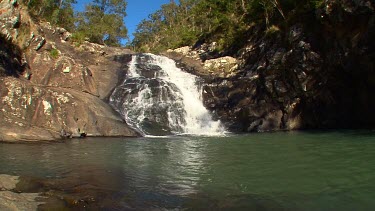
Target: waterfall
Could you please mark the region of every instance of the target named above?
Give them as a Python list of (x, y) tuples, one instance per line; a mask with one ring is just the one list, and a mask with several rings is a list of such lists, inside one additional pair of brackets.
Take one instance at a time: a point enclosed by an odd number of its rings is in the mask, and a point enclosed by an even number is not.
[(128, 124), (145, 135), (163, 135), (178, 134), (201, 135), (221, 135), (226, 132), (219, 121), (214, 121), (210, 113), (204, 106), (202, 102), (201, 91), (197, 84), (199, 78), (191, 74), (185, 72), (178, 68), (173, 60), (163, 56), (159, 56), (151, 54), (139, 54), (133, 56), (129, 65), (127, 77), (122, 84), (115, 89), (110, 98), (110, 104), (120, 113), (121, 113)]

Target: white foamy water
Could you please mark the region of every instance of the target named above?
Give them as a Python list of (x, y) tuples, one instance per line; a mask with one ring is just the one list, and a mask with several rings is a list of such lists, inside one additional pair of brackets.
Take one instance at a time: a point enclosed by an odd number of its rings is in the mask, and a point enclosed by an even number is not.
[(176, 85), (180, 92), (183, 99), (184, 108), (186, 113), (185, 118), (186, 125), (184, 125), (183, 129), (185, 134), (202, 135), (217, 135), (224, 134), (225, 131), (220, 121), (213, 121), (211, 115), (208, 110), (204, 106), (202, 100), (201, 90), (199, 90), (197, 83), (197, 77), (189, 73), (183, 71), (177, 67), (175, 61), (166, 57), (149, 54), (151, 55), (154, 61), (154, 64), (159, 66), (166, 74), (160, 78)]
[(197, 83), (198, 77), (185, 72), (178, 68), (173, 60), (163, 56), (159, 56), (151, 54), (142, 54), (133, 56), (129, 65), (127, 78), (121, 86), (116, 88), (110, 99), (111, 105), (123, 115), (128, 124), (136, 128), (147, 136), (153, 136), (155, 131), (161, 131), (170, 132), (173, 134), (187, 134), (192, 135), (215, 136), (224, 135), (226, 132), (220, 121), (214, 121), (209, 111), (204, 107), (200, 90)]
[(137, 57), (138, 56), (134, 55), (133, 54), (132, 59), (129, 63), (128, 74), (127, 76), (128, 78), (133, 77), (139, 77), (141, 76), (137, 73), (136, 68), (137, 61)]

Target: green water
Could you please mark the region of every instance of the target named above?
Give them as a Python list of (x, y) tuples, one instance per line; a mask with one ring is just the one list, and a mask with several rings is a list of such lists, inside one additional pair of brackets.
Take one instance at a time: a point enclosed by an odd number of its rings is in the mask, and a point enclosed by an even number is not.
[(345, 131), (341, 132), (297, 132), (239, 135), (224, 137), (182, 137), (129, 139), (121, 138), (91, 138), (68, 141), (67, 143), (49, 144), (0, 144), (0, 174), (24, 175), (42, 178), (64, 178), (73, 181), (85, 181), (86, 185), (94, 186), (99, 190), (112, 190), (110, 198), (118, 210), (127, 209), (165, 209), (218, 210), (375, 210), (375, 131)]

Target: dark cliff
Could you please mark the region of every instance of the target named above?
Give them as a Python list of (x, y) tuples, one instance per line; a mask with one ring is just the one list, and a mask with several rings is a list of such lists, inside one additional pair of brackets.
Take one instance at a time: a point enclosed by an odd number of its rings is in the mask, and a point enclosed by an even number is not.
[[(375, 46), (373, 40), (375, 36), (375, 6), (373, 2), (364, 0), (357, 1), (343, 0), (325, 1), (323, 8), (312, 11), (303, 11), (290, 17), (285, 25), (267, 30), (259, 24), (253, 25), (239, 42), (221, 54), (236, 57), (239, 62), (237, 69), (231, 74), (224, 75), (209, 71), (202, 73), (202, 68), (196, 68), (196, 61), (192, 62), (177, 56), (173, 53), (168, 54), (178, 60), (189, 71), (201, 75), (205, 78), (204, 97), (205, 105), (223, 121), (231, 131), (244, 132), (301, 129), (356, 128), (375, 128), (375, 71), (374, 67), (375, 57)], [(203, 61), (210, 56), (217, 57), (216, 52), (211, 53), (200, 45), (195, 50)], [(219, 72), (224, 70), (217, 68)]]

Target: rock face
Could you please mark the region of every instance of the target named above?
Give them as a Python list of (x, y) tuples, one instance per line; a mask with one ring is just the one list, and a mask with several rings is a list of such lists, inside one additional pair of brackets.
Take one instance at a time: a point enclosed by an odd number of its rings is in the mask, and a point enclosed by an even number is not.
[(177, 65), (184, 69), (188, 72), (204, 77), (211, 77), (226, 78), (231, 77), (235, 75), (238, 69), (238, 60), (230, 56), (219, 57), (215, 49), (216, 44), (215, 42), (208, 45), (204, 44), (197, 49), (194, 50), (187, 46), (165, 52), (164, 55), (169, 57), (177, 61)]
[(0, 40), (2, 44), (0, 50), (0, 141), (15, 141), (54, 140), (67, 137), (78, 137), (82, 135), (99, 136), (138, 136), (117, 114), (112, 108), (105, 103), (114, 88), (126, 73), (126, 64), (131, 58), (131, 51), (120, 48), (112, 48), (86, 42), (82, 43), (75, 43), (70, 40), (71, 34), (64, 29), (52, 27), (49, 23), (34, 23), (25, 10), (15, 1), (4, 0), (0, 2), (1, 16), (0, 22), (1, 26)]
[(204, 64), (204, 69), (210, 73), (211, 75), (214, 74), (215, 74), (220, 77), (226, 78), (234, 76), (238, 67), (237, 62), (238, 61), (234, 58), (229, 56), (224, 56), (226, 57), (222, 57), (215, 59), (210, 59), (205, 61)]
[(107, 104), (90, 94), (59, 87), (42, 87), (30, 84), (14, 78), (7, 77), (0, 79), (1, 89), (0, 94), (2, 101), (2, 105), (0, 117), (3, 121), (0, 123), (1, 127), (0, 131), (1, 133), (0, 139), (7, 140), (53, 140), (59, 138), (59, 136), (69, 136), (60, 133), (62, 131), (78, 138), (82, 134), (93, 136), (133, 136), (137, 134), (125, 126), (121, 118), (117, 117), (116, 115)]
[(16, 186), (19, 182), (19, 177), (17, 176), (6, 175), (0, 174), (0, 210), (4, 211), (23, 210), (37, 210), (38, 206), (39, 205), (43, 203), (41, 202), (37, 202), (37, 198), (41, 196), (37, 193), (17, 193), (13, 191), (16, 187)]
[[(219, 74), (224, 71), (219, 67), (216, 74), (202, 74), (202, 68), (195, 68), (196, 61), (189, 63), (182, 55), (180, 59), (175, 55), (171, 57), (181, 62), (187, 71), (204, 76), (206, 84), (204, 88), (204, 104), (223, 121), (231, 131), (243, 132), (323, 128), (375, 128), (375, 98), (374, 94), (375, 86), (375, 46), (373, 40), (375, 36), (375, 21), (374, 2), (367, 0), (353, 1), (342, 0), (326, 1), (323, 9), (313, 12), (306, 12), (301, 20), (290, 20), (291, 25), (280, 30), (265, 33), (266, 29), (258, 25), (251, 27), (247, 34), (247, 43), (242, 49), (234, 55), (238, 60), (238, 66), (233, 73), (224, 75)], [(194, 53), (182, 52), (168, 52), (176, 54), (194, 55)]]

